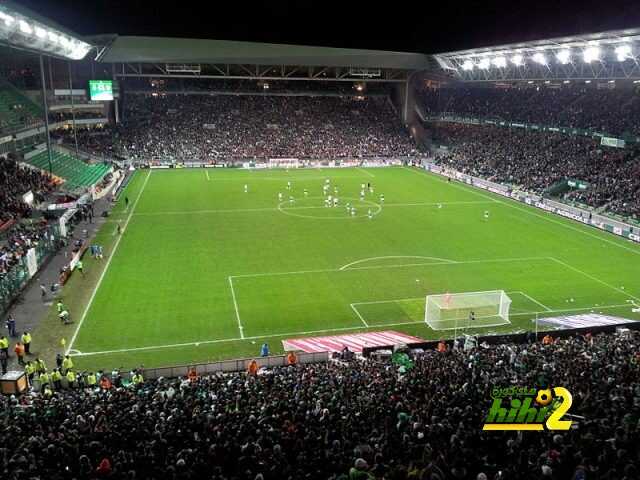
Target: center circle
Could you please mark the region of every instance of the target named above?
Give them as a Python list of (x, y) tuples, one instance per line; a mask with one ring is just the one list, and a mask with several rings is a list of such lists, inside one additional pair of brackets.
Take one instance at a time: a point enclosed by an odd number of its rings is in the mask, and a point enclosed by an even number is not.
[[(382, 205), (369, 200), (360, 200), (359, 198), (347, 197), (338, 197), (340, 202), (338, 206), (332, 206), (328, 207), (323, 204), (317, 205), (308, 205), (298, 206), (296, 203), (302, 200), (303, 202), (308, 201), (321, 200), (324, 204), (324, 200), (328, 197), (320, 196), (314, 196), (310, 197), (305, 197), (298, 199), (293, 203), (287, 200), (279, 203), (277, 207), (280, 212), (287, 215), (304, 218), (321, 219), (347, 219), (367, 217), (366, 207), (373, 207), (372, 216), (379, 214), (382, 210)], [(346, 203), (353, 203), (357, 211), (356, 216), (349, 213), (342, 213), (342, 215), (315, 215), (301, 212), (307, 212), (316, 210), (329, 211), (338, 211), (345, 212)]]

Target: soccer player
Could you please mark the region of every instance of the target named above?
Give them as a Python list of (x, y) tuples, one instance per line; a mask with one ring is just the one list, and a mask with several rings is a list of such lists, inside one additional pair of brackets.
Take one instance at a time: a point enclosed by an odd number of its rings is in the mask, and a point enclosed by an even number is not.
[(308, 191), (305, 187), (304, 192), (304, 196), (307, 197), (308, 195)]
[(334, 197), (333, 200), (333, 206), (336, 207), (337, 207), (339, 201), (337, 197)]
[(380, 196), (380, 202), (383, 203), (384, 203), (384, 196), (382, 193)]
[(372, 213), (371, 209), (368, 209), (368, 218), (371, 219), (372, 219)]
[(324, 204), (325, 202), (325, 207), (330, 207), (330, 200), (327, 198), (325, 198)]
[(280, 191), (278, 194), (278, 199), (281, 203), (283, 199), (283, 195)]
[(489, 212), (490, 211), (486, 210), (484, 212), (484, 219), (487, 220), (489, 219)]
[(246, 183), (244, 186), (244, 192), (247, 193), (248, 193), (248, 186)]
[(337, 194), (338, 194), (338, 187), (336, 187), (338, 186), (334, 187), (334, 193)]
[(442, 204), (440, 203), (438, 203), (437, 208), (440, 209), (442, 208)]
[(291, 188), (291, 183), (289, 180), (287, 183), (287, 190), (290, 190)]
[(365, 193), (364, 188), (362, 191), (361, 189), (360, 195), (360, 199), (363, 200), (365, 195)]
[(351, 209), (351, 215), (354, 216), (356, 215), (356, 210), (353, 206)]
[(294, 198), (293, 196), (289, 196), (289, 201), (292, 205), (294, 202)]
[(361, 185), (361, 189), (363, 192), (365, 188), (365, 184), (363, 182)]

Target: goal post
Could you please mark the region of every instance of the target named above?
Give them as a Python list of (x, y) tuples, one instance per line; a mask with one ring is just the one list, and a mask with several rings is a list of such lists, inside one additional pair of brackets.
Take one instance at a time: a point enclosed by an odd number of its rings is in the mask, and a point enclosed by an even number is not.
[(426, 296), (425, 317), (425, 323), (434, 330), (452, 330), (470, 328), (489, 327), (510, 324), (509, 315), (511, 300), (504, 290), (452, 293), (430, 295)]

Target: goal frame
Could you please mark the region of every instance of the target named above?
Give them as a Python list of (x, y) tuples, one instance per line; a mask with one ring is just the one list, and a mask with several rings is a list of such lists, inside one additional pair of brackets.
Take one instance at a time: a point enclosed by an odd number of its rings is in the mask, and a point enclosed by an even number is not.
[[(512, 324), (509, 318), (509, 313), (512, 300), (507, 294), (505, 290), (490, 290), (488, 291), (462, 292), (439, 294), (430, 294), (425, 297), (425, 309), (424, 320), (425, 324), (435, 331), (443, 331), (476, 328), (487, 328)], [(447, 295), (452, 297), (468, 295), (484, 295), (499, 294), (500, 301), (497, 305), (497, 314), (479, 318), (497, 318), (503, 321), (470, 325), (468, 318), (456, 318), (453, 325), (449, 326), (444, 326), (436, 325), (428, 318), (429, 308), (429, 302), (430, 298), (439, 297), (441, 298)], [(467, 307), (470, 309), (474, 307)], [(446, 320), (447, 322), (452, 320)]]

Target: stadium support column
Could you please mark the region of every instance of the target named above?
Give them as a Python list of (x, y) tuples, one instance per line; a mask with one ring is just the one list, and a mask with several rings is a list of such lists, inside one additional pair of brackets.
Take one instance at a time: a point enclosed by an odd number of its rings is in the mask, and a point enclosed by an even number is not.
[(45, 127), (45, 134), (48, 156), (48, 161), (49, 171), (50, 175), (53, 175), (52, 170), (52, 159), (51, 142), (49, 129), (49, 125), (48, 112), (46, 86), (45, 79), (44, 64), (43, 55), (39, 55), (42, 93), (43, 112)]
[(79, 156), (79, 152), (77, 136), (75, 111), (74, 98), (72, 78), (72, 66), (70, 61), (68, 61), (69, 90), (71, 99), (72, 124), (74, 137), (76, 158), (80, 158)]
[[(120, 122), (119, 109), (119, 105), (121, 97), (120, 85), (118, 83), (118, 95), (116, 99), (114, 95), (113, 103), (114, 107), (114, 111), (115, 123), (117, 126)], [(115, 86), (117, 79), (115, 68), (115, 63), (111, 63), (112, 71), (112, 81)]]

